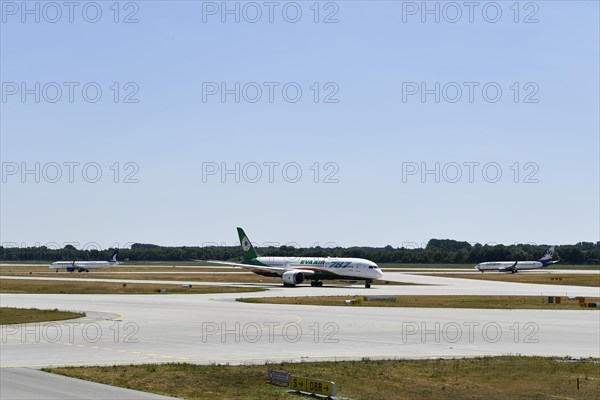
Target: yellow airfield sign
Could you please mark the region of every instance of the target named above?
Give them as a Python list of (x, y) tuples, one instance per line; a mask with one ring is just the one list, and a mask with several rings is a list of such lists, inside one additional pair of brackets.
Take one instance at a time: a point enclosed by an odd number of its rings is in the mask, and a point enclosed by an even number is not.
[(335, 395), (337, 390), (335, 382), (317, 380), (313, 379), (300, 377), (290, 376), (290, 383), (289, 387), (294, 390), (324, 395), (331, 396)]

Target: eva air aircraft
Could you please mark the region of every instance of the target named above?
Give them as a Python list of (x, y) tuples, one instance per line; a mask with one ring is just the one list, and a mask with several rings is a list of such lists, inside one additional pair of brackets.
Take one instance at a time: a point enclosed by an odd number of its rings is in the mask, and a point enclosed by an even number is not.
[(365, 287), (369, 289), (372, 282), (383, 277), (381, 270), (374, 262), (365, 259), (355, 258), (293, 257), (262, 257), (258, 255), (244, 231), (238, 227), (237, 229), (243, 253), (243, 261), (239, 263), (219, 261), (209, 261), (214, 263), (237, 266), (259, 275), (270, 277), (282, 277), (284, 286), (294, 286), (307, 280), (311, 280), (311, 286), (323, 286), (323, 280), (336, 280), (365, 281)]

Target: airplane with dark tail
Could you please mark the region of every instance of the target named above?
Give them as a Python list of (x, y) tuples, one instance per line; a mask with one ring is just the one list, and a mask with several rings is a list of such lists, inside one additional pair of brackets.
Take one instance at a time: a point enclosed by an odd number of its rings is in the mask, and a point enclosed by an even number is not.
[(102, 269), (110, 267), (119, 264), (117, 257), (119, 251), (120, 250), (116, 249), (108, 260), (104, 261), (61, 261), (53, 262), (49, 267), (50, 269), (54, 269), (58, 272), (59, 269), (66, 269), (67, 272), (89, 272), (90, 269)]
[(558, 260), (554, 261), (552, 260), (554, 255), (554, 246), (551, 246), (543, 257), (536, 261), (513, 261), (491, 262), (485, 262), (477, 264), (474, 268), (481, 272), (490, 271), (507, 272), (516, 273), (521, 270), (527, 270), (543, 268), (558, 262)]

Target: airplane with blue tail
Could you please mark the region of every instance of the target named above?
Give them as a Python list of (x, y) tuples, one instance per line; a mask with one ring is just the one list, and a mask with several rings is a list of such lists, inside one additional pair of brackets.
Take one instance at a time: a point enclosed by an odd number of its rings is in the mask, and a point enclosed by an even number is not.
[(105, 261), (61, 261), (53, 262), (49, 267), (50, 269), (54, 269), (58, 272), (59, 269), (66, 269), (67, 272), (89, 272), (90, 269), (102, 269), (117, 265), (119, 264), (117, 258), (119, 250), (115, 249), (110, 258)]
[(474, 268), (481, 272), (490, 271), (507, 272), (516, 273), (521, 270), (529, 270), (543, 268), (558, 262), (558, 260), (553, 261), (554, 251), (555, 246), (551, 246), (542, 258), (536, 261), (513, 261), (491, 262), (485, 262), (477, 264)]

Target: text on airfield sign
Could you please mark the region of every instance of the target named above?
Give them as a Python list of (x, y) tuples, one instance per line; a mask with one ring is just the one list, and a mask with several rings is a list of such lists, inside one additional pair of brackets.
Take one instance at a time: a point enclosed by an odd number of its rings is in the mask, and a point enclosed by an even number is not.
[(291, 376), (290, 379), (290, 388), (296, 390), (318, 394), (331, 396), (335, 395), (337, 390), (335, 382), (317, 380), (315, 379)]

